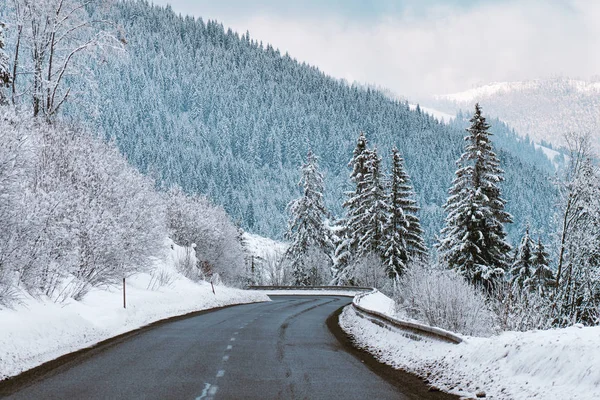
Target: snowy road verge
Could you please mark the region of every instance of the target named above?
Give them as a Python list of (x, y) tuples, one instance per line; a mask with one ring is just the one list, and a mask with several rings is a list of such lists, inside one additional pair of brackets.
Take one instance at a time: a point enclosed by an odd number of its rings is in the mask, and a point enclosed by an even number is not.
[(230, 305), (254, 302), (269, 301), (268, 297), (263, 293), (216, 286), (214, 295), (208, 282), (195, 283), (179, 275), (172, 283), (157, 290), (148, 290), (151, 278), (149, 274), (139, 274), (127, 280), (127, 309), (123, 309), (121, 289), (117, 288), (105, 290), (94, 289), (80, 301), (71, 300), (65, 303), (42, 302), (32, 299), (24, 299), (23, 303), (13, 309), (0, 309), (0, 381), (69, 353), (92, 346), (97, 343), (161, 320), (198, 311)]
[[(380, 361), (393, 367), (416, 374), (438, 389), (467, 398), (476, 398), (478, 394), (489, 399), (572, 399), (583, 400), (600, 398), (600, 327), (586, 328), (575, 327), (546, 331), (508, 332), (489, 338), (467, 337), (465, 342), (458, 344), (447, 343), (423, 337), (416, 341), (400, 333), (381, 327), (357, 315), (354, 307), (346, 307), (340, 317), (340, 327), (354, 339), (356, 345), (370, 352)], [(366, 303), (384, 313), (389, 302), (374, 298)]]
[(373, 292), (358, 294), (354, 299), (352, 304), (356, 314), (357, 315), (389, 330), (393, 330), (416, 340), (420, 340), (423, 337), (444, 341), (456, 344), (463, 342), (463, 337), (452, 332), (423, 324), (417, 321), (413, 321), (403, 320), (396, 318), (394, 310), (395, 308), (394, 301), (375, 289)]

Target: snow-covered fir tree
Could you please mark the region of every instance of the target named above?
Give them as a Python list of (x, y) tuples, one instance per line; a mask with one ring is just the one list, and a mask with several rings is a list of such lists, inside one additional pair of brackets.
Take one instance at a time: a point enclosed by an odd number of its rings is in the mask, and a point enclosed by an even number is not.
[(394, 279), (400, 277), (405, 270), (409, 261), (426, 257), (427, 250), (423, 238), (423, 231), (417, 214), (419, 210), (415, 198), (415, 194), (409, 176), (404, 168), (404, 162), (397, 148), (392, 149), (392, 169), (389, 184), (388, 204), (389, 208), (382, 246), (386, 268), (389, 276)]
[(365, 194), (366, 188), (364, 178), (367, 172), (368, 157), (367, 140), (363, 132), (361, 132), (354, 150), (352, 159), (348, 165), (352, 170), (350, 178), (354, 185), (354, 190), (346, 193), (348, 199), (344, 202), (343, 206), (346, 210), (346, 217), (339, 222), (341, 226), (339, 233), (340, 240), (335, 252), (336, 268), (336, 273), (335, 282), (339, 284), (352, 283), (354, 279), (349, 272), (349, 266), (354, 256), (358, 251), (358, 247), (361, 234), (364, 228), (363, 213), (365, 205)]
[(366, 151), (366, 173), (364, 174), (362, 183), (364, 191), (361, 199), (362, 207), (355, 216), (354, 226), (359, 229), (355, 229), (354, 234), (358, 239), (358, 245), (356, 257), (361, 257), (371, 254), (375, 254), (383, 259), (383, 239), (384, 232), (388, 218), (389, 205), (387, 203), (387, 197), (381, 170), (381, 158), (378, 154), (376, 148)]
[(290, 218), (286, 235), (291, 244), (287, 252), (286, 256), (290, 263), (295, 285), (312, 285), (325, 283), (316, 280), (326, 274), (319, 273), (318, 269), (329, 269), (333, 246), (329, 229), (325, 221), (328, 214), (323, 201), (323, 192), (324, 188), (323, 175), (319, 170), (317, 157), (309, 150), (306, 163), (301, 167), (302, 177), (299, 184), (303, 189), (303, 196), (290, 203), (289, 208)]
[(532, 278), (534, 274), (533, 268), (533, 251), (534, 244), (529, 234), (529, 226), (527, 226), (525, 233), (521, 241), (516, 253), (515, 259), (511, 267), (510, 276), (510, 284), (514, 290), (526, 290), (533, 289), (533, 283)]
[(11, 82), (11, 75), (9, 67), (9, 59), (4, 49), (5, 47), (4, 32), (5, 24), (0, 21), (0, 104), (5, 103), (5, 97), (2, 91), (3, 88), (8, 86)]
[(533, 255), (533, 284), (539, 295), (545, 296), (554, 284), (554, 273), (550, 267), (549, 256), (542, 241), (539, 237)]
[(441, 260), (446, 263), (448, 267), (457, 271), (475, 285), (482, 285), (489, 290), (493, 288), (495, 280), (502, 278), (508, 268), (508, 255), (511, 249), (505, 238), (504, 224), (512, 222), (512, 217), (504, 210), (505, 202), (501, 197), (501, 192), (498, 185), (504, 180), (502, 171), (499, 166), (499, 161), (492, 148), (490, 128), (482, 114), (480, 105), (476, 103), (474, 116), (470, 119), (471, 125), (467, 130), (468, 134), (465, 138), (467, 142), (466, 149), (458, 161), (458, 169), (445, 206), (447, 216), (438, 247)]

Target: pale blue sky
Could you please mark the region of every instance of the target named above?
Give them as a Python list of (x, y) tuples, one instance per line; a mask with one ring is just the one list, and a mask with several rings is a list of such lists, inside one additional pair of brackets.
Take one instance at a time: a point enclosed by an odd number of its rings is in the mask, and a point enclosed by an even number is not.
[(239, 32), (250, 31), (252, 37), (270, 43), (298, 59), (315, 65), (333, 76), (387, 87), (398, 94), (414, 98), (466, 90), (476, 85), (499, 81), (513, 81), (549, 77), (558, 75), (587, 79), (600, 73), (600, 0), (348, 0), (154, 0), (154, 4), (171, 4), (176, 12), (219, 21)]

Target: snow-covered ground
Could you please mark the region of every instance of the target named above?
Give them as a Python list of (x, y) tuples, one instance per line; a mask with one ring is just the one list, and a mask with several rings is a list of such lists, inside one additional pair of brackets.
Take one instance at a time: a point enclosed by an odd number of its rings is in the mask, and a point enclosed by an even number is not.
[[(444, 123), (448, 123), (452, 121), (457, 116), (447, 113), (431, 108), (420, 106), (419, 106), (422, 111), (430, 115), (436, 119), (440, 122)], [(416, 110), (417, 106), (416, 104), (409, 104), (410, 111), (411, 110)]]
[[(415, 341), (376, 325), (356, 315), (352, 308), (348, 306), (340, 316), (340, 324), (345, 331), (354, 337), (358, 345), (373, 353), (379, 360), (394, 367), (418, 374), (439, 389), (472, 399), (480, 392), (485, 393), (487, 399), (567, 399), (600, 399), (600, 327), (574, 327), (546, 331), (508, 332), (489, 338), (466, 337), (466, 341), (458, 345), (425, 339)], [(368, 296), (361, 301), (361, 305), (383, 313), (389, 312), (389, 302), (382, 299), (380, 293), (370, 301)]]
[(274, 240), (250, 233), (244, 231), (243, 235), (244, 245), (248, 252), (256, 257), (266, 259), (272, 256), (279, 257), (285, 253), (288, 246), (286, 243), (280, 242)]
[[(17, 374), (68, 353), (91, 346), (101, 341), (152, 323), (159, 320), (192, 312), (221, 306), (270, 300), (264, 293), (247, 291), (220, 286), (216, 286), (214, 295), (210, 283), (202, 282), (196, 283), (175, 272), (174, 264), (185, 254), (184, 249), (174, 245), (167, 257), (167, 262), (157, 266), (154, 276), (144, 273), (128, 278), (126, 286), (127, 308), (123, 308), (121, 288), (94, 289), (80, 301), (71, 300), (58, 304), (53, 302), (24, 297), (21, 305), (16, 306), (12, 309), (0, 309), (0, 380)], [(160, 271), (170, 276), (170, 282), (160, 287), (156, 285), (156, 271)]]

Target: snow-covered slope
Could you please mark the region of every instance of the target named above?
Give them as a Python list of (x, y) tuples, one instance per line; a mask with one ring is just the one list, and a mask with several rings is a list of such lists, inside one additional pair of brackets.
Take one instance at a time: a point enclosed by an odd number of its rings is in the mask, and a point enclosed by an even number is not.
[[(419, 108), (424, 112), (432, 116), (440, 122), (447, 123), (454, 119), (456, 116), (452, 114), (446, 113), (432, 108), (424, 107), (423, 107), (419, 105)], [(412, 110), (416, 110), (418, 105), (414, 104), (409, 104), (409, 108)]]
[[(600, 327), (585, 328), (580, 326), (545, 331), (507, 332), (488, 338), (465, 337), (465, 342), (457, 345), (424, 339), (420, 341), (409, 339), (398, 333), (387, 330), (357, 316), (351, 308), (347, 308), (340, 318), (341, 327), (356, 340), (357, 344), (366, 349), (386, 364), (418, 374), (440, 389), (469, 398), (475, 398), (478, 393), (489, 399), (513, 400), (538, 399), (554, 400), (567, 399), (591, 400), (600, 398)], [(375, 297), (368, 307), (383, 313), (390, 313), (389, 301)]]
[[(216, 286), (214, 295), (210, 284), (206, 282), (192, 282), (178, 273), (175, 268), (176, 263), (186, 255), (185, 249), (173, 244), (169, 248), (166, 262), (156, 266), (156, 272), (152, 275), (144, 273), (127, 278), (127, 309), (123, 308), (121, 288), (92, 289), (81, 301), (71, 300), (58, 304), (46, 299), (34, 299), (23, 294), (21, 304), (12, 309), (0, 309), (0, 380), (7, 378), (68, 353), (91, 346), (101, 341), (135, 329), (159, 320), (200, 310), (234, 304), (269, 300), (265, 294), (220, 286)], [(162, 279), (163, 286), (157, 283)]]
[(288, 246), (286, 243), (276, 241), (269, 238), (246, 232), (243, 235), (244, 247), (250, 254), (260, 258), (266, 259), (272, 256), (280, 256), (284, 254)]
[(523, 136), (528, 135), (536, 142), (546, 141), (556, 144), (563, 144), (562, 136), (567, 132), (590, 132), (595, 137), (596, 143), (600, 143), (600, 86), (599, 82), (560, 78), (513, 82), (496, 82), (470, 89), (462, 92), (435, 96), (426, 104), (447, 113), (456, 113), (458, 109), (471, 110), (475, 102), (479, 102), (487, 114), (497, 117), (506, 122)]

